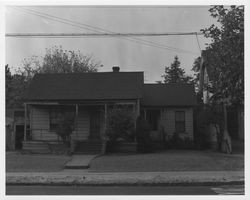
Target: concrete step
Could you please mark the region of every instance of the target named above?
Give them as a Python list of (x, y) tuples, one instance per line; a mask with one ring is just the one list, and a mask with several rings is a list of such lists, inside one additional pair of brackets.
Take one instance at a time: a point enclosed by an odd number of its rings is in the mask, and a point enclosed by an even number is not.
[(42, 154), (50, 153), (49, 145), (41, 141), (27, 141), (23, 142), (23, 145), (22, 150), (25, 152), (35, 153)]
[(98, 140), (99, 141), (92, 140), (88, 140), (86, 141), (82, 141), (77, 143), (75, 150), (75, 152), (83, 154), (99, 154), (101, 152), (102, 146), (102, 142)]

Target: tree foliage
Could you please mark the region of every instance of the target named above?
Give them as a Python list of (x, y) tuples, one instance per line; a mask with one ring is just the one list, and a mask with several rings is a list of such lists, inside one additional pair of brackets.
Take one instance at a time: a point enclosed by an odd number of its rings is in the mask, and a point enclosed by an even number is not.
[(177, 55), (176, 57), (175, 55), (174, 62), (169, 67), (165, 67), (165, 74), (161, 76), (164, 78), (164, 83), (191, 83), (192, 81), (192, 77), (190, 76), (185, 75), (185, 70), (180, 67), (180, 62)]
[(75, 115), (70, 112), (64, 112), (61, 116), (59, 120), (59, 122), (58, 126), (56, 130), (57, 135), (59, 135), (62, 139), (62, 141), (66, 144), (68, 144), (69, 140), (69, 136), (71, 135), (73, 131), (74, 121), (75, 120), (74, 116)]
[(121, 108), (115, 107), (109, 111), (107, 119), (107, 126), (106, 135), (108, 136), (109, 140), (115, 143), (119, 138), (126, 140), (128, 140), (133, 139), (135, 130), (134, 117), (135, 117), (133, 112), (127, 108)]
[(17, 107), (23, 106), (22, 105), (22, 104), (24, 96), (24, 92), (27, 86), (25, 78), (22, 74), (12, 74), (8, 65), (6, 65), (5, 68), (5, 77), (6, 83), (5, 81), (6, 97), (6, 108)]
[(211, 89), (213, 94), (213, 99), (217, 101), (225, 101), (230, 104), (244, 104), (244, 6), (232, 6), (228, 9), (221, 6), (214, 6), (208, 10), (212, 17), (217, 19), (219, 26), (214, 25), (214, 24), (207, 28), (201, 30), (206, 38), (211, 38), (212, 42), (206, 47), (205, 54), (205, 64), (209, 69), (209, 76), (211, 83), (212, 88)]
[(54, 47), (47, 49), (46, 48), (46, 53), (44, 57), (40, 60), (37, 56), (33, 56), (25, 59), (23, 61), (23, 69), (20, 69), (19, 72), (23, 73), (26, 77), (31, 78), (37, 73), (78, 73), (93, 72), (97, 72), (98, 68), (101, 66), (100, 63), (95, 61), (92, 57), (92, 56), (87, 55), (83, 55), (80, 51), (69, 51), (65, 50), (60, 46), (54, 46)]
[(100, 66), (100, 63), (93, 60), (92, 56), (88, 56), (83, 55), (80, 51), (71, 51), (63, 50), (61, 46), (59, 47), (55, 46), (46, 50), (46, 54), (40, 59), (36, 56), (32, 56), (23, 60), (22, 67), (18, 69), (16, 73), (12, 75), (10, 72), (8, 65), (6, 65), (6, 103), (9, 107), (18, 106), (22, 105), (24, 98), (24, 93), (34, 75), (38, 73), (75, 73), (96, 72)]

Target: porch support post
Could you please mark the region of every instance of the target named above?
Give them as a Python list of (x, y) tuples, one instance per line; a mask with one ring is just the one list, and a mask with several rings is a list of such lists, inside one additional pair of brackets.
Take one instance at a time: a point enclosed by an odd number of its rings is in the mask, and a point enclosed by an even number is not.
[(76, 132), (78, 132), (77, 128), (78, 114), (79, 110), (78, 112), (78, 104), (76, 104), (75, 107), (76, 111), (75, 109), (75, 131), (77, 136), (79, 134)]
[(105, 154), (106, 150), (106, 137), (107, 123), (107, 103), (105, 103), (104, 106), (104, 133), (102, 137), (102, 145), (101, 154)]
[[(77, 136), (77, 128), (78, 114), (78, 104), (75, 104), (75, 114), (74, 129), (75, 129), (74, 132)], [(75, 149), (76, 142), (75, 141), (75, 136), (73, 133), (73, 138), (71, 137), (70, 141), (70, 145), (71, 153), (73, 153)]]
[(137, 117), (140, 116), (140, 101), (141, 100), (137, 99)]
[(27, 105), (28, 104), (24, 103), (24, 110), (25, 108), (24, 112), (25, 110), (24, 116), (25, 114), (24, 119), (24, 140), (26, 143), (27, 139)]
[[(141, 100), (137, 99), (135, 105), (135, 130), (136, 132), (137, 119), (140, 115), (140, 101)], [(136, 134), (135, 137), (135, 142), (137, 142), (136, 138)]]
[(104, 106), (104, 135), (105, 135), (107, 127), (107, 103), (105, 103)]

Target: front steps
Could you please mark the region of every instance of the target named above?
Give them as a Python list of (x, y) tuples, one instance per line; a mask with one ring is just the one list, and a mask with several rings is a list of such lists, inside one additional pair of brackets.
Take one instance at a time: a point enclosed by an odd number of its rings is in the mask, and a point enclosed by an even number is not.
[(21, 144), (23, 144), (22, 150), (25, 152), (31, 153), (46, 154), (50, 153), (49, 145), (48, 144), (43, 142), (44, 141), (25, 141)]
[(54, 141), (23, 141), (23, 146), (22, 148), (23, 152), (38, 154), (48, 154), (53, 153), (54, 150), (51, 148), (54, 144), (54, 146), (58, 146), (58, 145), (62, 146), (63, 144), (62, 142)]
[(74, 153), (79, 154), (87, 154), (89, 155), (100, 154), (102, 150), (102, 141), (100, 140), (87, 140), (85, 141), (79, 141), (76, 143), (76, 147), (75, 148)]
[[(23, 141), (23, 146), (22, 151), (25, 153), (44, 154), (57, 153), (55, 154), (66, 152), (67, 149), (63, 143), (59, 141)], [(100, 140), (88, 140), (84, 141), (75, 141), (75, 145), (73, 149), (74, 149), (72, 153), (76, 154), (95, 155), (101, 154), (102, 150), (102, 141)]]

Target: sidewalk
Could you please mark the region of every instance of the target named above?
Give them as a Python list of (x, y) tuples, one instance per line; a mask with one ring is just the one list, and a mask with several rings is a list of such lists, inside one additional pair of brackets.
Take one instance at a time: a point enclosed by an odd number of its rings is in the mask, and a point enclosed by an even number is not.
[(66, 169), (88, 169), (92, 160), (98, 156), (97, 154), (95, 155), (73, 155), (71, 160), (69, 162), (68, 161), (64, 167)]
[(88, 170), (64, 170), (59, 172), (35, 173), (6, 173), (6, 184), (11, 185), (208, 185), (231, 184), (244, 184), (244, 171), (188, 171), (156, 172), (130, 172), (108, 173), (98, 173), (88, 172)]

